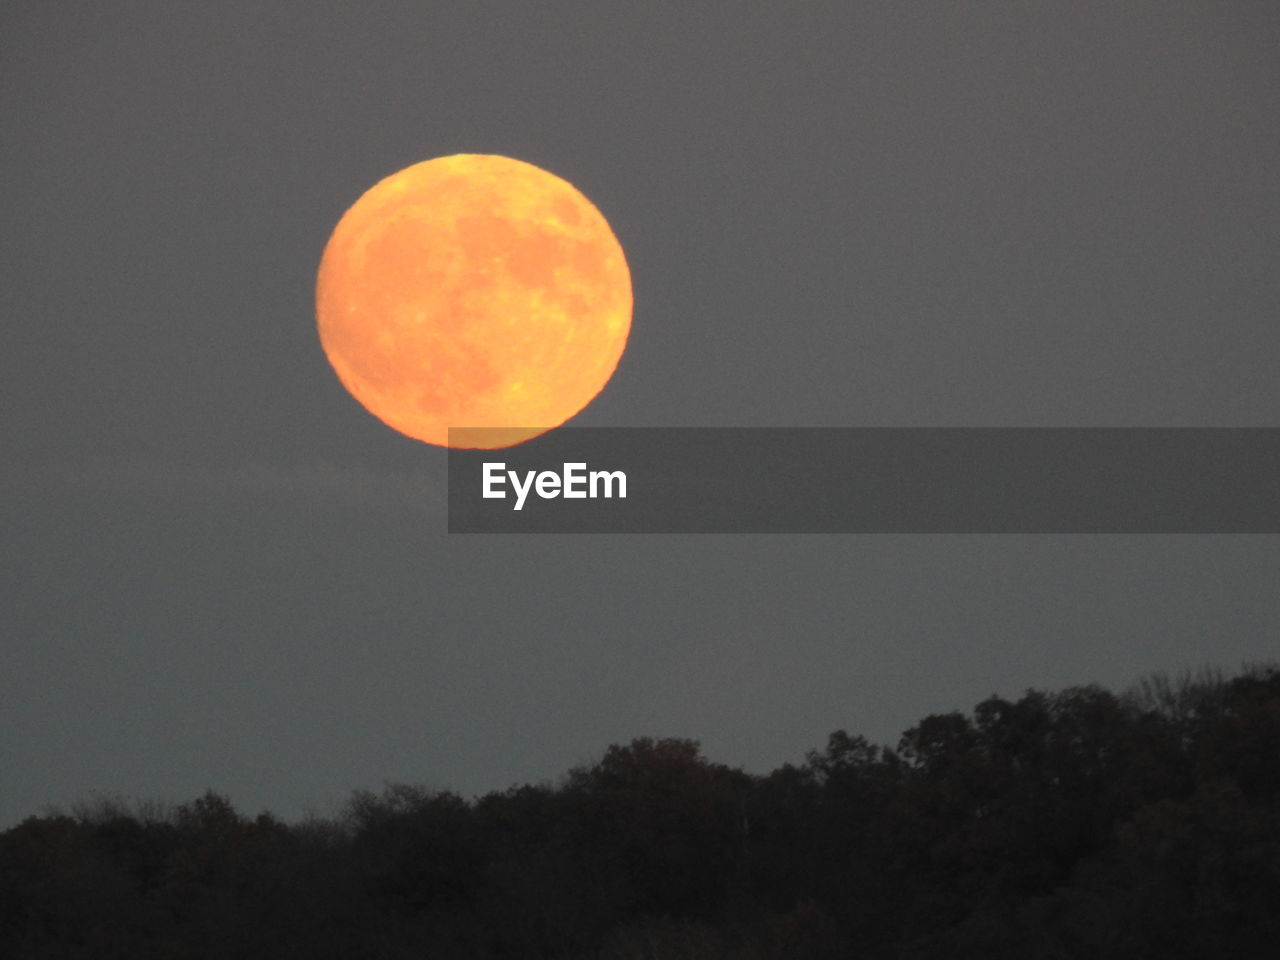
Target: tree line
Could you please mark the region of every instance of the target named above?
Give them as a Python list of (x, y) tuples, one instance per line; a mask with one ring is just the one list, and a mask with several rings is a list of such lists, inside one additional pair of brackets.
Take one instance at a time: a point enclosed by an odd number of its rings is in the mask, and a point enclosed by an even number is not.
[(1208, 671), (1176, 681), (1154, 676), (1119, 695), (1095, 686), (986, 699), (969, 712), (927, 715), (891, 748), (839, 731), (801, 761), (760, 776), (710, 761), (692, 739), (643, 739), (609, 747), (598, 761), (572, 770), (554, 784), (526, 785), (472, 799), (403, 784), (353, 795), (341, 815), (288, 824), (267, 813), (250, 818), (215, 792), (170, 808), (109, 802), (27, 819), (0, 834), (0, 956), (12, 958), (307, 958), (627, 960), (828, 960), (832, 958), (1271, 958), (1280, 942), (1280, 668), (1261, 666), (1228, 679)]

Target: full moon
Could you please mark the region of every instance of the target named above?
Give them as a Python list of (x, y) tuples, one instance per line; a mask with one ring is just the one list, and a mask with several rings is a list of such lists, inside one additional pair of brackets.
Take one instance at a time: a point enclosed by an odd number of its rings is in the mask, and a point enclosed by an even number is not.
[[(572, 184), (531, 164), (501, 156), (464, 154), (423, 161), (385, 178), (363, 194), (338, 222), (323, 252), (317, 280), (317, 321), (322, 347), (343, 385), (369, 412), (397, 431), (422, 441), (443, 446), (494, 448), (515, 445), (560, 425), (583, 409), (610, 380), (627, 342), (632, 308), (630, 274), (620, 245), (602, 214)], [(470, 434), (449, 428), (487, 428)]]

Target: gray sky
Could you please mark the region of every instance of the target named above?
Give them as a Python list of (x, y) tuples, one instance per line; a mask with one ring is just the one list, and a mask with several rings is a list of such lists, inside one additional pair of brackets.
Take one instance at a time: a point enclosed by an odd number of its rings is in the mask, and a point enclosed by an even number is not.
[(442, 453), (391, 432), (345, 394), (318, 347), (313, 312), (314, 269), (336, 219), (375, 180), (421, 159), (459, 152), (501, 153), (538, 164), (576, 184), (610, 219), (632, 266), (636, 305), (630, 346), (610, 386), (574, 423), (586, 425), (1280, 425), (1280, 186), (1280, 7), (1268, 2), (687, 4), (170, 3), (16, 3), (0, 13), (0, 305), (10, 345), (0, 356), (0, 527), (6, 572), (0, 585), (0, 824), (99, 791), (182, 800), (212, 786), (249, 811), (327, 811), (353, 789), (404, 779), (471, 793), (553, 776), (634, 735), (694, 736), (713, 758), (761, 771), (800, 757), (838, 727), (888, 741), (925, 712), (967, 707), (987, 694), (1096, 681), (1120, 686), (1149, 671), (1276, 656), (1278, 537), (448, 537), (443, 532)]

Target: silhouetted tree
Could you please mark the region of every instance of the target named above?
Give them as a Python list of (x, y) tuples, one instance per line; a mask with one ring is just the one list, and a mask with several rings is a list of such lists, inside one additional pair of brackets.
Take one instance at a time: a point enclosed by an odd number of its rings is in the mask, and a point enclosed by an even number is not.
[(1095, 686), (986, 699), (971, 712), (930, 715), (906, 731), (893, 750), (839, 730), (803, 761), (757, 777), (704, 759), (695, 740), (643, 739), (609, 747), (598, 762), (570, 771), (559, 785), (522, 786), (469, 801), (452, 793), (404, 785), (354, 795), (341, 818), (286, 825), (268, 814), (247, 818), (213, 792), (172, 808), (100, 798), (63, 814), (29, 818), (0, 834), (0, 957), (324, 960), (357, 957), (493, 960), (633, 960), (669, 956), (695, 960), (831, 960), (851, 956), (900, 960), (935, 958), (1271, 958), (1280, 933), (1280, 669), (1259, 666), (1229, 680), (1211, 671), (1143, 681), (1119, 697)]

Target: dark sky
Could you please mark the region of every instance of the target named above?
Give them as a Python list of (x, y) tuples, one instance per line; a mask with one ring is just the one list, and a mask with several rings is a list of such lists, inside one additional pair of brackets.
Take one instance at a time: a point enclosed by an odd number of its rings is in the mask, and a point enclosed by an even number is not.
[(1273, 537), (967, 536), (463, 537), (444, 534), (443, 454), (384, 428), (345, 393), (321, 353), (314, 328), (314, 272), (329, 232), (348, 205), (379, 178), (422, 159), (459, 152), (508, 154), (574, 182), (607, 216), (629, 256), (636, 302), (631, 342), (614, 379), (577, 425), (1280, 426), (1280, 311), (1280, 7), (1268, 0), (1025, 3), (834, 2), (797, 4), (164, 2), (7, 2), (0, 17), (0, 305), (8, 346), (0, 355), (0, 550), (0, 824), (98, 791), (181, 800), (212, 786), (249, 811), (328, 812), (353, 789), (401, 779), (472, 793), (552, 776), (636, 735), (693, 736), (714, 759), (761, 771), (800, 757), (838, 727), (888, 741), (925, 712), (967, 707), (990, 693), (1095, 682), (1121, 686), (1149, 671), (1275, 657), (1280, 539)]

